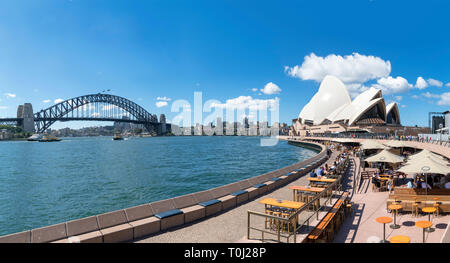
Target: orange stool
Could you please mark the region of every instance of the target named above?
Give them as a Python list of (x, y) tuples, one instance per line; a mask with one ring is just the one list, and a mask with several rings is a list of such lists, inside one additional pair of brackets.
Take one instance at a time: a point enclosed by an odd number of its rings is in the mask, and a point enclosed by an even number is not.
[(425, 243), (425, 235), (426, 229), (431, 227), (432, 226), (432, 222), (428, 221), (419, 221), (415, 223), (416, 226), (422, 228), (423, 230), (423, 243)]
[(399, 235), (395, 235), (397, 236), (392, 236), (389, 241), (391, 242), (389, 243), (410, 243), (410, 238), (407, 236)]
[[(422, 212), (427, 213), (428, 215), (428, 221), (431, 221), (431, 214), (434, 214), (435, 213), (437, 209), (434, 207), (424, 207), (423, 209), (422, 207)], [(428, 232), (434, 232), (434, 229), (433, 228), (429, 228), (424, 231)]]
[(435, 200), (435, 203), (433, 205), (434, 208), (436, 208), (436, 216), (439, 216), (439, 211), (440, 205), (438, 201), (436, 200), (439, 200), (439, 198), (437, 197), (432, 198)]
[(396, 218), (398, 211), (398, 210), (402, 208), (402, 206), (398, 204), (392, 204), (388, 206), (388, 209), (392, 211), (393, 211), (394, 215), (394, 224), (392, 224), (391, 223), (390, 228), (395, 229), (401, 228), (400, 227), (400, 225), (396, 224)]
[(388, 217), (379, 217), (375, 220), (379, 223), (382, 223), (383, 225), (383, 240), (380, 241), (380, 243), (388, 243), (388, 242), (385, 238), (385, 225), (386, 223), (390, 223), (392, 222), (392, 218)]
[(411, 208), (411, 212), (414, 216), (415, 214), (415, 217), (418, 217), (418, 213), (419, 201), (418, 203), (417, 198), (415, 198), (414, 204), (413, 202)]

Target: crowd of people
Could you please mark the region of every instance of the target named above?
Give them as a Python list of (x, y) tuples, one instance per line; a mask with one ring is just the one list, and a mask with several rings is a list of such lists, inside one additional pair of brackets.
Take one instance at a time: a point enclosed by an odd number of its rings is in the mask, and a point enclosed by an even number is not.
[(450, 175), (444, 176), (440, 175), (428, 174), (429, 175), (421, 174), (414, 174), (412, 179), (409, 179), (407, 183), (404, 186), (408, 188), (423, 189), (427, 188), (428, 189), (450, 189)]
[[(418, 189), (450, 189), (450, 175), (445, 176), (441, 175), (427, 174), (414, 174), (412, 178), (407, 178), (406, 174), (394, 171), (394, 169), (383, 166), (379, 166), (372, 175), (371, 181), (378, 189), (385, 188), (390, 192), (396, 187), (402, 187)], [(359, 146), (350, 146), (335, 142), (324, 142), (324, 144), (328, 146), (329, 150), (327, 153), (330, 157), (332, 151), (338, 151), (340, 152), (333, 163), (329, 168), (327, 164), (314, 170), (310, 174), (311, 177), (323, 176), (324, 175), (333, 174), (333, 172), (340, 163), (345, 162), (346, 157), (352, 155), (356, 157), (362, 156), (363, 152)], [(412, 136), (398, 136), (394, 139), (401, 140), (416, 140), (419, 139)], [(406, 150), (401, 152), (401, 155), (405, 158), (414, 153)], [(379, 175), (388, 175), (387, 179), (381, 179)], [(366, 170), (364, 164), (362, 167), (364, 172)]]
[(336, 170), (339, 165), (344, 164), (346, 159), (349, 154), (349, 152), (354, 153), (351, 151), (349, 151), (348, 147), (343, 146), (339, 144), (334, 143), (332, 144), (328, 144), (329, 148), (328, 155), (331, 156), (332, 151), (337, 150), (342, 150), (342, 152), (337, 155), (332, 165), (330, 166), (326, 163), (322, 166), (318, 167), (316, 170), (312, 170), (310, 173), (310, 177), (314, 177), (330, 175), (334, 175)]
[[(391, 193), (395, 186), (401, 187), (417, 189), (450, 189), (450, 175), (445, 176), (441, 175), (433, 174), (414, 174), (412, 178), (406, 178), (406, 174), (402, 173), (394, 172), (390, 169), (385, 170), (381, 169), (376, 171), (372, 176), (371, 182), (375, 185), (378, 189), (385, 185), (380, 178), (380, 174), (390, 175), (387, 181), (387, 190)], [(401, 176), (404, 178), (399, 178)]]

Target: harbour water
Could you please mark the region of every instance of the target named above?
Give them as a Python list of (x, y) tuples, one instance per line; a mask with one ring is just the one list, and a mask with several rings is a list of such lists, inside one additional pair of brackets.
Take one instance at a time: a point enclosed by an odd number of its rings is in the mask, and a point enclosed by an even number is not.
[(0, 142), (0, 235), (8, 234), (98, 214), (217, 187), (272, 171), (316, 155), (314, 151), (289, 145), (284, 140), (272, 147), (261, 147), (259, 137), (205, 137), (187, 136), (177, 137), (132, 138), (121, 141), (113, 141), (111, 137), (65, 138), (60, 142), (46, 143), (20, 141)]

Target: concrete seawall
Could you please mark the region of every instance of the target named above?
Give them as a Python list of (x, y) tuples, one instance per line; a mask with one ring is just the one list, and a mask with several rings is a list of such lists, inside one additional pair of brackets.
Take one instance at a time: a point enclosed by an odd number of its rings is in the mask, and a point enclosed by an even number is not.
[(44, 243), (53, 242), (57, 243), (86, 242), (103, 243), (126, 242), (157, 234), (171, 228), (178, 227), (207, 218), (217, 213), (231, 209), (238, 206), (242, 203), (272, 191), (302, 176), (318, 166), (326, 160), (326, 147), (320, 144), (312, 142), (302, 142), (296, 141), (289, 144), (314, 150), (318, 152), (316, 156), (298, 163), (254, 177), (212, 189), (154, 202), (90, 217), (70, 221), (0, 237), (0, 243)]

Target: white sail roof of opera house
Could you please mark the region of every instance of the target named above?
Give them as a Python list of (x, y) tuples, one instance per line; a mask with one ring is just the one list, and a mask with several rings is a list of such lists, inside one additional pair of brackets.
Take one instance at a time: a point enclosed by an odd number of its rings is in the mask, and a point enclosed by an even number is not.
[(299, 115), (303, 122), (308, 121), (312, 121), (314, 125), (319, 125), (331, 114), (338, 108), (351, 103), (351, 98), (343, 82), (337, 78), (333, 76), (327, 75), (322, 81), (318, 91), (312, 98), (309, 103), (305, 105)]
[(386, 122), (389, 123), (396, 124), (400, 124), (400, 116), (398, 107), (397, 103), (393, 102), (386, 106)]
[[(388, 122), (394, 124), (400, 124), (400, 118), (397, 105), (396, 103), (391, 103), (386, 107), (381, 90), (371, 87), (359, 95), (352, 101), (344, 84), (338, 78), (331, 76), (326, 76), (322, 82), (318, 91), (307, 105), (301, 111), (299, 116), (304, 124), (307, 120), (315, 125), (330, 123), (342, 122), (348, 125), (354, 125), (363, 120), (370, 121), (377, 123), (383, 123)], [(388, 117), (388, 112), (393, 112)]]

